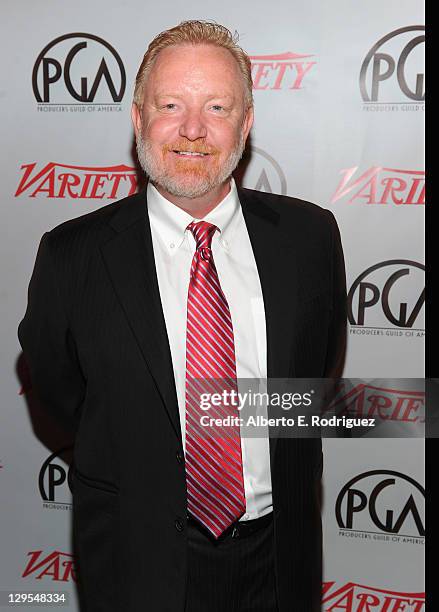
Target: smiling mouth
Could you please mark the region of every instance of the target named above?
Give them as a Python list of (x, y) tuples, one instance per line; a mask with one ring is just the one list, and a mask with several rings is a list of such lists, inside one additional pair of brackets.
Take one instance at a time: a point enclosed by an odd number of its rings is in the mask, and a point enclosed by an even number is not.
[(174, 150), (172, 151), (179, 156), (183, 157), (192, 158), (199, 158), (206, 157), (210, 154), (207, 153), (186, 151)]

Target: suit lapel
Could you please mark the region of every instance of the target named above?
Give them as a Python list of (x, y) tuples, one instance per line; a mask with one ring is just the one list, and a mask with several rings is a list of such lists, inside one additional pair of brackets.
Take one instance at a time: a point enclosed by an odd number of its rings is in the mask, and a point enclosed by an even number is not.
[(267, 206), (263, 200), (239, 187), (238, 193), (255, 258), (261, 285), (264, 302), (267, 340), (267, 378), (283, 378), (292, 377), (294, 370), (294, 365), (292, 361), (292, 348), (293, 323), (296, 306), (296, 294), (294, 289), (297, 285), (297, 275), (295, 249), (293, 244), (286, 234), (281, 231), (280, 224), (280, 215), (271, 208)]
[(112, 218), (110, 224), (117, 233), (100, 248), (115, 291), (121, 304), (148, 368), (155, 382), (177, 436), (181, 439), (181, 433), (177, 399), (170, 350), (160, 296), (154, 260), (152, 241), (146, 202), (146, 192), (143, 190), (130, 200), (126, 201)]
[[(275, 390), (270, 386), (270, 378), (289, 378), (295, 375), (292, 350), (294, 321), (297, 302), (296, 297), (297, 275), (295, 249), (292, 243), (280, 229), (280, 215), (268, 206), (256, 194), (252, 194), (238, 187), (238, 192), (258, 271), (263, 296), (266, 322), (268, 392)], [(272, 470), (275, 462), (275, 453), (278, 437), (278, 430), (270, 426), (270, 456)], [(268, 416), (274, 416), (268, 407)]]

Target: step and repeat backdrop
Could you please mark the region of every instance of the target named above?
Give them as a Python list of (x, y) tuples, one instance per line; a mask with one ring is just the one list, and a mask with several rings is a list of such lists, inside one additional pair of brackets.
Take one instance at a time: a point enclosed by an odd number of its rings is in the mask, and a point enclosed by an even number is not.
[[(424, 244), (425, 181), (423, 151), (424, 101), (424, 16), (421, 2), (405, 0), (354, 2), (345, 0), (294, 2), (283, 0), (271, 5), (260, 0), (218, 3), (196, 0), (173, 4), (105, 1), (62, 3), (52, 0), (12, 2), (3, 2), (0, 100), (3, 138), (0, 154), (2, 305), (0, 493), (1, 499), (1, 591), (67, 591), (70, 595), (69, 611), (77, 611), (75, 561), (72, 555), (69, 471), (73, 444), (51, 423), (34, 399), (15, 330), (26, 308), (27, 288), (40, 238), (46, 230), (137, 191), (141, 177), (136, 166), (130, 110), (134, 78), (149, 41), (161, 31), (189, 18), (215, 20), (240, 33), (240, 43), (252, 59), (256, 118), (248, 149), (236, 176), (243, 186), (302, 198), (332, 210), (338, 222), (345, 253), (349, 294), (348, 348), (344, 376), (361, 380), (350, 392), (350, 402), (357, 414), (372, 415), (378, 409), (390, 419), (407, 423), (423, 421), (424, 396), (410, 384), (424, 375)], [(423, 611), (425, 606), (423, 575), (424, 543), (424, 445), (421, 439), (367, 439), (324, 440), (323, 509), (325, 559), (322, 609), (326, 611)]]

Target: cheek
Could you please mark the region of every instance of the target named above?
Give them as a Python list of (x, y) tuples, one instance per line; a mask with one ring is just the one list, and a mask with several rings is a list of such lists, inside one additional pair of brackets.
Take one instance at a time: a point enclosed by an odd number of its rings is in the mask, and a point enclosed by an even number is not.
[(223, 123), (222, 125), (214, 124), (209, 131), (213, 142), (218, 145), (225, 149), (233, 149), (239, 141), (240, 135), (240, 131), (237, 126), (233, 124)]
[(163, 118), (156, 118), (145, 125), (144, 136), (150, 139), (153, 144), (158, 144), (158, 145), (167, 143), (175, 139), (176, 135), (178, 135), (178, 122)]

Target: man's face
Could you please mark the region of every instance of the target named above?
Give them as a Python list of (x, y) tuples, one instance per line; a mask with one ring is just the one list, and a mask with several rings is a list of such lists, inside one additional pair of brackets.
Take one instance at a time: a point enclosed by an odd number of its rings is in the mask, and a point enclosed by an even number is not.
[(253, 119), (253, 109), (245, 110), (243, 78), (234, 58), (228, 50), (210, 45), (179, 45), (166, 48), (159, 53), (145, 83), (143, 107), (141, 113), (135, 104), (132, 114), (136, 137), (139, 160), (143, 168), (153, 182), (172, 195), (189, 198), (199, 197), (222, 185), (230, 176), (241, 158)]

